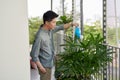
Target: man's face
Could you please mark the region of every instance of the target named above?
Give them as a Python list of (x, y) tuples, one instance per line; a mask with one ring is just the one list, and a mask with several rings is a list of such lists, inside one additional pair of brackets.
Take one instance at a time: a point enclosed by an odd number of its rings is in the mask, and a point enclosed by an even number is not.
[(49, 29), (54, 29), (56, 25), (56, 19), (55, 17), (52, 21), (48, 22), (47, 21), (47, 25)]

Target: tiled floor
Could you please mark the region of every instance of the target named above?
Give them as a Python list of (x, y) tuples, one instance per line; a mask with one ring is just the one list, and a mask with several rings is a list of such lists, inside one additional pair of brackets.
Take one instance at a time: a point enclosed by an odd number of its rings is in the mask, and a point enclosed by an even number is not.
[[(31, 69), (31, 80), (40, 80), (39, 76), (40, 78), (40, 76), (37, 70), (38, 69)], [(52, 73), (52, 79), (50, 80), (56, 80), (54, 76), (54, 72), (55, 68), (53, 66)]]

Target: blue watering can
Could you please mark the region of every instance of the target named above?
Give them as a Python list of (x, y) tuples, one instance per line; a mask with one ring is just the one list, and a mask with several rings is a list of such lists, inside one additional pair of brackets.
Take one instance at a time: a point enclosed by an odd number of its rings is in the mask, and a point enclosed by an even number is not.
[(76, 27), (75, 28), (75, 36), (80, 39), (81, 37), (81, 31), (79, 26), (78, 26)]

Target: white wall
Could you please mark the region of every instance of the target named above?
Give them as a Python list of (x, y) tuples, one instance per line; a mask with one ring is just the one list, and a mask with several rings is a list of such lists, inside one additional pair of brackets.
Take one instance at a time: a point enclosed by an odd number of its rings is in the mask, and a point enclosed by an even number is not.
[(29, 50), (28, 29), (27, 6), (27, 0), (0, 0), (0, 80), (30, 80), (30, 74), (29, 57)]

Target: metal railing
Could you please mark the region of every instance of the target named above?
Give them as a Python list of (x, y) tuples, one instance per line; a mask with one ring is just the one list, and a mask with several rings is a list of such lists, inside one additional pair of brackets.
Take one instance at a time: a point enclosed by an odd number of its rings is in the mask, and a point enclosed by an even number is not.
[(109, 48), (112, 50), (113, 54), (111, 55), (113, 59), (111, 63), (108, 63), (107, 69), (106, 72), (107, 70), (107, 75), (106, 79), (109, 80), (120, 80), (120, 48), (114, 46), (108, 45), (108, 49)]
[[(120, 80), (120, 48), (114, 46), (111, 46), (111, 45), (107, 45), (107, 48), (111, 49), (113, 54), (110, 55), (114, 59), (112, 60), (113, 61), (108, 63), (108, 65), (106, 67), (104, 67), (99, 71), (100, 72), (91, 76), (93, 77), (93, 80)], [(106, 77), (104, 77), (104, 72), (106, 72), (106, 74), (105, 75), (107, 75)], [(104, 69), (105, 68), (105, 69)], [(105, 71), (104, 70), (105, 70)]]
[[(108, 65), (106, 67), (104, 67), (99, 71), (99, 73), (96, 74), (94, 74), (90, 76), (92, 77), (92, 80), (120, 80), (120, 48), (114, 46), (111, 46), (111, 45), (107, 45), (107, 48), (111, 49), (113, 54), (110, 55), (113, 59), (112, 59), (112, 62), (107, 63)], [(104, 72), (106, 72), (106, 74), (105, 75), (108, 75), (106, 77), (104, 77)], [(104, 70), (106, 70), (104, 71)], [(104, 69), (105, 68), (105, 69)]]

